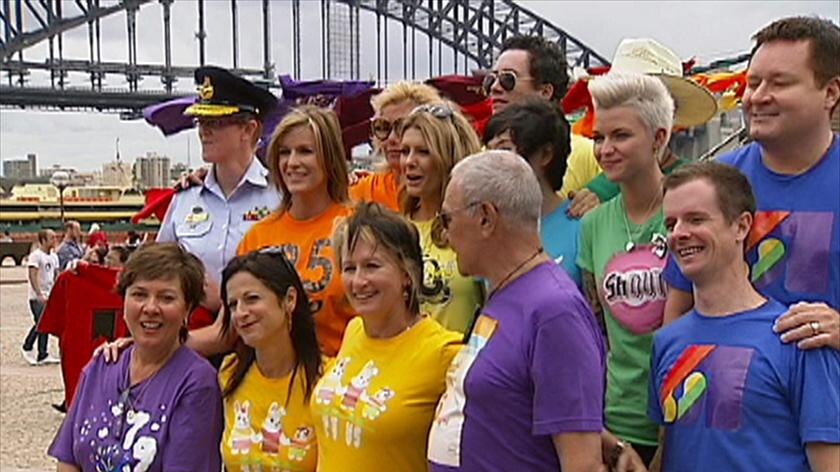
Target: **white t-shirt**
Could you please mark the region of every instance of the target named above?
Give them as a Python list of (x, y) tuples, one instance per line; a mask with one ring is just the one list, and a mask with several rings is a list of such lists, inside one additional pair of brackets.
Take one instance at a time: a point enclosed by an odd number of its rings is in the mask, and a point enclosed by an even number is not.
[[(38, 269), (38, 276), (39, 286), (43, 294), (48, 297), (51, 290), (54, 284), (59, 263), (58, 256), (54, 253), (47, 254), (39, 248), (31, 253), (28, 257), (27, 262), (27, 267), (33, 267)], [(30, 282), (28, 286), (29, 300), (34, 300), (38, 298)]]

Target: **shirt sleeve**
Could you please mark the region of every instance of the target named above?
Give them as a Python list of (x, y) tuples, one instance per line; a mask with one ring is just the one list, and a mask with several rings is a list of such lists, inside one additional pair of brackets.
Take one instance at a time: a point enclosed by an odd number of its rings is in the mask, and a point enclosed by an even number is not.
[(648, 391), (648, 406), (647, 408), (648, 416), (653, 422), (661, 425), (664, 424), (663, 417), (659, 400), (659, 377), (658, 373), (659, 369), (658, 365), (660, 361), (657, 349), (656, 336), (654, 336), (654, 340), (652, 344), (650, 362), (649, 386)]
[(73, 450), (76, 429), (74, 425), (76, 424), (80, 408), (80, 404), (86, 404), (85, 399), (87, 395), (88, 372), (94, 366), (94, 361), (90, 361), (87, 365), (81, 372), (77, 386), (76, 392), (70, 404), (65, 417), (57, 433), (48, 449), (47, 454), (64, 463), (78, 465)]
[(563, 179), (563, 184), (560, 191), (561, 195), (566, 198), (569, 192), (578, 191), (600, 172), (600, 168), (594, 155), (594, 151), (593, 142), (587, 138), (580, 136), (572, 135), (571, 144), (571, 152), (567, 161), (567, 169)]
[(583, 313), (586, 308), (580, 299), (571, 310), (582, 312), (557, 315), (537, 326), (530, 359), (530, 373), (534, 387), (532, 431), (533, 435), (550, 435), (569, 432), (599, 432), (603, 429), (604, 369), (604, 354), (595, 337), (598, 333), (585, 323), (585, 317), (593, 318), (590, 313)]
[(603, 203), (615, 197), (620, 191), (618, 185), (608, 180), (603, 172), (601, 172), (586, 184), (586, 188), (594, 193), (598, 197), (600, 202)]
[(578, 236), (578, 250), (576, 263), (579, 268), (590, 273), (594, 273), (594, 265), (592, 251), (592, 229), (593, 223), (592, 212), (585, 214), (582, 219)]
[(41, 257), (42, 252), (36, 251), (31, 253), (27, 258), (27, 267), (31, 267), (38, 268), (40, 267)]
[(685, 277), (672, 255), (669, 253), (665, 268), (663, 271), (663, 277), (669, 286), (685, 292), (693, 292), (693, 285), (691, 281)]
[(156, 237), (156, 242), (171, 242), (176, 241), (176, 237), (174, 227), (174, 220), (177, 207), (178, 206), (179, 196), (176, 194), (172, 199), (161, 224)]
[(818, 349), (804, 350), (797, 348), (791, 349), (793, 360), (790, 364), (790, 380), (789, 384), (792, 409), (798, 420), (800, 436), (804, 443), (815, 442), (840, 443), (840, 352), (828, 347)]
[[(215, 377), (212, 377), (213, 383), (204, 382), (189, 389), (181, 398), (173, 412), (169, 429), (170, 434), (162, 460), (162, 470), (174, 472), (190, 472), (198, 470), (214, 471), (221, 469), (220, 444), (224, 427), (223, 418), (223, 411), (220, 392)], [(193, 454), (188, 451), (202, 451), (202, 454)]]

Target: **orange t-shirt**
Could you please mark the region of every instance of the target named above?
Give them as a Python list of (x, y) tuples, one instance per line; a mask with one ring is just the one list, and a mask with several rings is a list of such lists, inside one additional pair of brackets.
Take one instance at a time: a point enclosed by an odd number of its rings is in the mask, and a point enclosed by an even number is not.
[(337, 217), (349, 215), (353, 209), (340, 204), (333, 204), (320, 214), (310, 220), (296, 220), (287, 212), (280, 214), (276, 211), (253, 225), (240, 241), (237, 251), (239, 255), (270, 246), (282, 246), (286, 256), (295, 267), (301, 279), (310, 301), (316, 325), (316, 331), (323, 353), (328, 356), (336, 356), (346, 325), (355, 315), (345, 296), (331, 243), (334, 221)]
[(359, 202), (361, 201), (374, 202), (381, 204), (399, 213), (398, 190), (396, 175), (388, 169), (387, 171), (377, 172), (366, 175), (350, 188), (349, 192), (352, 200)]

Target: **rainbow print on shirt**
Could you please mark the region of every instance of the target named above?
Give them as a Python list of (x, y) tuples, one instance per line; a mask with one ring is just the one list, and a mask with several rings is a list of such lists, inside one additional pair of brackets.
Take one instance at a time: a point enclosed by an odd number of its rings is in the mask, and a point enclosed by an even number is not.
[(828, 287), (831, 239), (834, 215), (832, 212), (780, 211), (757, 211), (747, 242), (747, 257), (750, 264), (752, 283), (760, 290), (765, 287), (780, 282), (785, 291), (792, 293), (825, 293)]
[(466, 376), (476, 359), (480, 351), (486, 346), (498, 327), (498, 321), (482, 313), (477, 319), (467, 345), (455, 356), (447, 372), (446, 381), (446, 390), (439, 400), (428, 442), (428, 459), (438, 464), (456, 467), (460, 465), (460, 451), (463, 426), (465, 418), (463, 410), (467, 402), (467, 398), (464, 387)]
[(707, 427), (725, 430), (737, 430), (741, 423), (742, 404), (747, 376), (754, 350), (750, 348), (706, 344), (687, 346), (668, 370), (660, 385), (659, 396), (664, 422), (668, 424), (691, 424), (703, 418)]

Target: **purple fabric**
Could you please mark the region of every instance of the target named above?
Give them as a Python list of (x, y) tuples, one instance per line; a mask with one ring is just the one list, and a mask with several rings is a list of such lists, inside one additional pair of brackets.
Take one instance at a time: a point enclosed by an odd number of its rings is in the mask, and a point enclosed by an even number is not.
[(189, 96), (187, 97), (181, 97), (164, 102), (148, 106), (143, 109), (143, 115), (145, 119), (150, 125), (158, 127), (166, 137), (194, 127), (192, 118), (183, 114), (187, 107), (195, 103), (197, 96)]
[(300, 98), (306, 98), (319, 95), (325, 96), (329, 96), (333, 98), (340, 96), (353, 96), (364, 92), (374, 86), (374, 82), (370, 81), (332, 81), (326, 80), (304, 81), (295, 81), (290, 75), (282, 75), (278, 78), (283, 92), (283, 99), (295, 101)]
[(460, 442), (460, 467), (456, 469), (431, 462), (431, 471), (465, 470), (534, 471), (558, 471), (559, 463), (551, 435), (567, 432), (598, 432), (602, 430), (605, 357), (604, 341), (594, 317), (574, 283), (560, 266), (553, 262), (545, 262), (513, 281), (492, 297), (481, 313), (495, 327), (467, 373), (464, 385), (465, 397), (463, 433)]
[(47, 453), (62, 462), (76, 465), (86, 472), (134, 470), (178, 472), (221, 470), (219, 451), (223, 422), (220, 393), (214, 369), (209, 363), (187, 347), (182, 346), (156, 374), (131, 388), (127, 402), (120, 401), (128, 383), (128, 370), (133, 347), (122, 354), (117, 364), (106, 364), (101, 356), (94, 359), (84, 370), (71, 407)]

